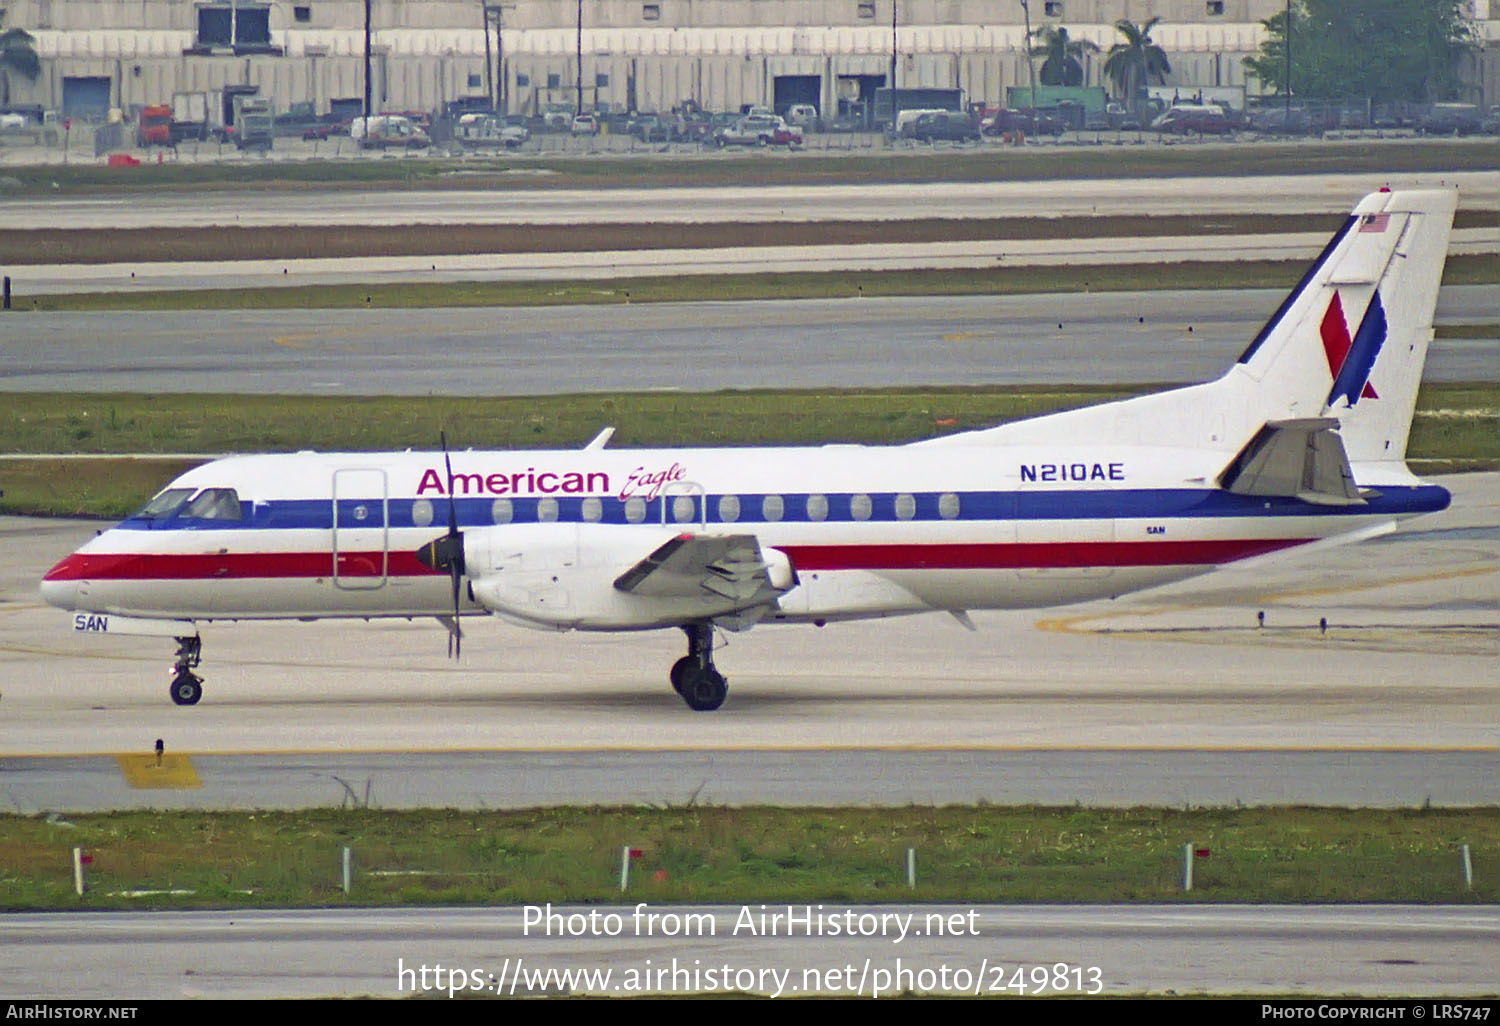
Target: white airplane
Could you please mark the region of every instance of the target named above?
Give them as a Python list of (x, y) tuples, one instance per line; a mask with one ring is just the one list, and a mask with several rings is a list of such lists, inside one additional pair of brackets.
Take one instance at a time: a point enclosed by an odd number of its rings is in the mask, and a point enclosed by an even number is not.
[(1449, 493), (1415, 478), (1403, 461), (1457, 197), (1452, 191), (1382, 191), (1363, 198), (1311, 268), (1228, 372), (1213, 382), (905, 445), (659, 450), (609, 450), (609, 428), (581, 450), (274, 454), (223, 458), (184, 473), (135, 514), (56, 564), (40, 585), (46, 602), (74, 612), (75, 631), (171, 635), (179, 642), (170, 694), (179, 705), (200, 700), (201, 620), (437, 617), (461, 645), (460, 617), (487, 614), (533, 629), (608, 631), (681, 628), (688, 651), (671, 669), (671, 684), (694, 710), (718, 709), (728, 689), (712, 658), (715, 630), (947, 611), (969, 627), (968, 610), (1051, 606), (1123, 594), (1208, 572), (1216, 566), (1312, 543), (1354, 541), (1391, 531), (1401, 519), (1447, 508)]

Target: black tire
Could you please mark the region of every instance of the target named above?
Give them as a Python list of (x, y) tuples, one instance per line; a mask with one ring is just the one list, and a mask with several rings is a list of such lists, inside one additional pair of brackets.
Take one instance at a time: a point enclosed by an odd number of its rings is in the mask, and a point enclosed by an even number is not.
[(683, 673), (683, 685), (680, 693), (691, 710), (698, 711), (714, 711), (721, 707), (727, 696), (727, 683), (725, 678), (715, 670), (702, 668), (694, 664)]
[(693, 656), (684, 656), (674, 663), (668, 675), (673, 688), (679, 695), (684, 695), (684, 677), (689, 669), (696, 667), (697, 661)]
[(201, 679), (190, 673), (184, 672), (175, 677), (170, 688), (170, 694), (174, 703), (180, 706), (191, 706), (197, 704), (202, 695)]

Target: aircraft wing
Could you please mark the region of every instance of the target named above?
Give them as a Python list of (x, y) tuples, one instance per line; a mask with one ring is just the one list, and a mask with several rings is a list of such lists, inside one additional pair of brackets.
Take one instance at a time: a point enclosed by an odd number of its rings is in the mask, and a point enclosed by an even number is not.
[(1320, 505), (1356, 505), (1364, 502), (1355, 483), (1349, 461), (1341, 439), (1337, 432), (1338, 420), (1330, 418), (1267, 421), (1218, 478), (1220, 486), (1237, 494), (1261, 496), (1294, 497)]
[(756, 537), (748, 534), (714, 535), (683, 533), (669, 540), (616, 579), (613, 586), (619, 591), (648, 597), (695, 597), (707, 591), (727, 599), (739, 608), (767, 603), (794, 585), (795, 578), (785, 557), (778, 553), (767, 559)]

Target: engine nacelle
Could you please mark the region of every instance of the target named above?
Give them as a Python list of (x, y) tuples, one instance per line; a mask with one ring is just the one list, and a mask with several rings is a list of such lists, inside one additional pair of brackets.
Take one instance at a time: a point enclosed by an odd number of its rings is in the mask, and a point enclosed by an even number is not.
[[(690, 594), (661, 595), (628, 593), (615, 587), (618, 577), (682, 532), (681, 526), (551, 523), (496, 526), (464, 531), (466, 571), (475, 601), (504, 619), (550, 629), (618, 630), (658, 628), (745, 610), (746, 603), (707, 588), (692, 588)], [(767, 549), (762, 553), (772, 590), (757, 602), (769, 609), (775, 595), (795, 585), (795, 573), (785, 553)]]

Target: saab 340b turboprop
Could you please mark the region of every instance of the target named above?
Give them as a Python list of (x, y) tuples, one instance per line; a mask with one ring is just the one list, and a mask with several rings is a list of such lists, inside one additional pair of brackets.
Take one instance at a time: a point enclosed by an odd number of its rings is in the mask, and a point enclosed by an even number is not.
[(611, 631), (680, 628), (688, 651), (671, 669), (671, 683), (693, 710), (719, 708), (728, 689), (712, 658), (715, 630), (947, 611), (968, 624), (967, 610), (1047, 606), (1118, 595), (1200, 574), (1227, 563), (1325, 540), (1352, 541), (1390, 531), (1400, 519), (1446, 508), (1448, 492), (1415, 479), (1403, 461), (1457, 197), (1450, 191), (1381, 191), (1362, 200), (1229, 372), (1209, 383), (899, 446), (614, 450), (605, 432), (580, 451), (278, 454), (223, 458), (187, 472), (130, 517), (55, 565), (41, 584), (46, 601), (75, 612), (75, 630), (171, 635), (179, 642), (170, 696), (188, 706), (201, 696), (199, 620), (437, 617), (461, 645), (460, 617), (487, 613), (523, 627)]

